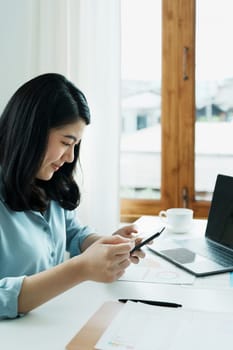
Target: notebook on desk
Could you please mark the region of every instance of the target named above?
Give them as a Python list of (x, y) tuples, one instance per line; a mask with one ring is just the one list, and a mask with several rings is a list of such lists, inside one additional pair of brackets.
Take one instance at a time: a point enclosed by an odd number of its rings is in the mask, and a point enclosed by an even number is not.
[(173, 239), (155, 240), (154, 244), (147, 247), (151, 250), (162, 257), (191, 273), (197, 276), (206, 276), (225, 272), (229, 271), (233, 271), (233, 177), (220, 174), (217, 177), (214, 190), (205, 233), (204, 237), (195, 239), (178, 240)]

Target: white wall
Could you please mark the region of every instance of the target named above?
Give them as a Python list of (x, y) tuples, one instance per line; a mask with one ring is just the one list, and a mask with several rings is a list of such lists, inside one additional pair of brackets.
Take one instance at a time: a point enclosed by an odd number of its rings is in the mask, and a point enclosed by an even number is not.
[(28, 79), (30, 68), (30, 53), (29, 49), (30, 39), (30, 32), (29, 28), (30, 22), (30, 17), (29, 13), (31, 4), (31, 0), (0, 0), (0, 111), (1, 113), (6, 103), (17, 88)]

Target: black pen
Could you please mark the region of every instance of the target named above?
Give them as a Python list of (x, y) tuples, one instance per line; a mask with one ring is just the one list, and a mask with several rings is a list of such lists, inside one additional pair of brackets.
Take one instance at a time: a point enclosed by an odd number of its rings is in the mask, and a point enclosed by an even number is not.
[(159, 236), (160, 236), (160, 234), (164, 231), (165, 227), (164, 227), (158, 232), (157, 232), (144, 240), (139, 243), (140, 244), (135, 245), (135, 247), (130, 251), (130, 255), (131, 254), (135, 251), (139, 249), (143, 246), (151, 241), (155, 238)]
[(119, 303), (120, 302), (126, 303), (127, 301), (138, 302), (150, 305), (166, 307), (171, 307), (175, 308), (182, 307), (182, 305), (180, 304), (175, 303), (171, 302), (159, 301), (148, 300), (140, 299), (118, 299)]

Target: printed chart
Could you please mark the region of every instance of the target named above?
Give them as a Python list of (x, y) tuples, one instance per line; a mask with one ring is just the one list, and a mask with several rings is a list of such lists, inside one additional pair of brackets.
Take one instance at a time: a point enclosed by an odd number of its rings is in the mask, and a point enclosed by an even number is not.
[(125, 273), (120, 279), (125, 281), (144, 282), (152, 283), (183, 284), (193, 284), (195, 277), (163, 259), (158, 256), (156, 256), (148, 251), (146, 257), (140, 261), (138, 265), (131, 264), (129, 268), (127, 269)]

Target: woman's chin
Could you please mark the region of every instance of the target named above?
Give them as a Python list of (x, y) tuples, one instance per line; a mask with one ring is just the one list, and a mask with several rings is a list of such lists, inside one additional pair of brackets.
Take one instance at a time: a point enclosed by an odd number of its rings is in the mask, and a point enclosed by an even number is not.
[(54, 173), (55, 172), (49, 172), (51, 173), (38, 174), (36, 177), (37, 179), (45, 181), (48, 181), (53, 177)]

